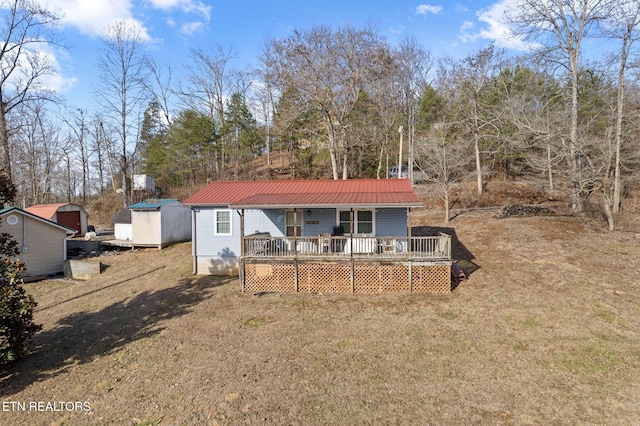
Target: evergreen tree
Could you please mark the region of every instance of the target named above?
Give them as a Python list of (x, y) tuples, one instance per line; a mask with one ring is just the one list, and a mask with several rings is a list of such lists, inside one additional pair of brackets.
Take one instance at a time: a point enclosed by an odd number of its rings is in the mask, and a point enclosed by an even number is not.
[(168, 157), (170, 161), (174, 178), (173, 184), (201, 184), (214, 177), (215, 169), (219, 155), (219, 150), (216, 142), (217, 138), (214, 119), (193, 109), (180, 112), (170, 127), (168, 137)]
[(229, 135), (228, 140), (233, 141), (230, 154), (230, 158), (235, 162), (244, 162), (256, 156), (261, 154), (262, 142), (257, 133), (257, 124), (247, 105), (245, 100), (241, 94), (236, 92), (231, 97), (227, 103), (227, 108), (225, 114), (225, 123), (222, 132)]
[(171, 180), (171, 166), (173, 160), (169, 152), (168, 139), (168, 127), (163, 121), (159, 102), (154, 99), (145, 110), (140, 132), (141, 154), (141, 168), (142, 172), (152, 176), (164, 187)]

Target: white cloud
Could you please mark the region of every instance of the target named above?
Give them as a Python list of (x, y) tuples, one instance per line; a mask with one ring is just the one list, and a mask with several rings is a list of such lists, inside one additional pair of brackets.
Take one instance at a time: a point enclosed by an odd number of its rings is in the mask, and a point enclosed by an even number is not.
[[(131, 24), (137, 29), (142, 41), (149, 41), (153, 40), (144, 22), (138, 18), (133, 0), (48, 0), (48, 4), (51, 9), (58, 11), (63, 15), (61, 22), (62, 26), (75, 28), (81, 33), (92, 36), (104, 36), (106, 27), (118, 21), (125, 21)], [(211, 7), (198, 0), (144, 0), (144, 5), (167, 12), (177, 10), (191, 14), (196, 14), (206, 21), (210, 20)], [(191, 22), (180, 27), (184, 34), (195, 31), (195, 24)], [(167, 17), (167, 21), (170, 26), (177, 26), (173, 17)]]
[[(74, 86), (77, 82), (77, 78), (67, 78), (62, 74), (62, 70), (52, 46), (45, 43), (33, 42), (25, 45), (17, 60), (17, 66), (15, 70), (8, 79), (8, 83), (17, 87), (23, 87), (25, 81), (30, 80), (33, 69), (40, 70), (44, 67), (48, 68), (48, 72), (44, 73), (33, 82), (31, 87), (35, 90), (47, 90), (59, 93), (65, 92)], [(15, 59), (9, 56), (2, 59), (6, 61), (11, 61)]]
[(477, 31), (474, 31), (475, 25), (470, 22), (466, 22), (461, 26), (459, 38), (464, 42), (473, 42), (480, 38), (494, 41), (496, 46), (509, 49), (520, 50), (527, 50), (533, 46), (520, 37), (514, 35), (506, 22), (506, 15), (509, 10), (515, 6), (514, 0), (501, 0), (477, 12), (478, 21), (484, 25)]
[(443, 8), (442, 6), (436, 5), (421, 4), (416, 7), (416, 14), (421, 15), (425, 15), (429, 13), (437, 14), (441, 12)]
[(187, 13), (199, 13), (207, 22), (210, 18), (211, 6), (206, 6), (203, 2), (194, 0), (148, 0), (149, 4), (156, 8), (167, 11), (174, 9), (179, 9)]
[(61, 20), (62, 26), (75, 28), (81, 33), (92, 36), (103, 36), (105, 28), (118, 20), (123, 20), (133, 23), (140, 33), (141, 38), (145, 41), (150, 41), (151, 38), (143, 22), (134, 18), (133, 11), (133, 7), (130, 0), (48, 0), (49, 7), (60, 12), (64, 15)]
[(465, 42), (474, 42), (479, 37), (479, 33), (473, 31), (475, 28), (475, 24), (470, 21), (464, 21), (460, 28), (460, 33), (459, 37), (461, 41)]
[(456, 12), (459, 13), (463, 13), (468, 11), (469, 10), (467, 6), (461, 3), (457, 3), (455, 9)]
[(201, 22), (189, 22), (189, 23), (182, 25), (180, 29), (180, 33), (187, 36), (191, 36), (204, 26), (205, 25)]

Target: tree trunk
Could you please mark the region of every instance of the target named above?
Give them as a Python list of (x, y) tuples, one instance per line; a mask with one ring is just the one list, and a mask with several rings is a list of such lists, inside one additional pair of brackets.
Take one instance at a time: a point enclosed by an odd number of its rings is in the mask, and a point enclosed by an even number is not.
[(447, 187), (444, 192), (445, 198), (445, 222), (448, 223), (450, 222), (450, 211), (449, 190)]
[(617, 107), (615, 142), (615, 159), (614, 178), (613, 201), (613, 213), (617, 214), (620, 212), (621, 202), (621, 185), (620, 154), (622, 142), (622, 132), (624, 108), (624, 70), (626, 62), (626, 56), (623, 55), (619, 69), (618, 82)]
[(481, 196), (483, 192), (483, 182), (481, 164), (480, 148), (479, 141), (479, 136), (476, 130), (474, 134), (475, 161), (476, 161), (477, 185), (477, 192), (478, 196)]
[(338, 170), (337, 155), (336, 142), (335, 131), (331, 122), (331, 117), (325, 115), (324, 120), (328, 135), (329, 149), (330, 156), (333, 176), (334, 180), (339, 180)]
[(12, 181), (12, 172), (10, 158), (9, 136), (8, 134), (5, 109), (6, 105), (3, 101), (0, 104), (0, 166), (4, 171), (5, 175)]
[(614, 231), (615, 228), (614, 223), (614, 218), (612, 213), (611, 206), (609, 201), (606, 196), (603, 203), (604, 205), (604, 209), (606, 217), (608, 223), (608, 227), (610, 231)]
[(572, 210), (580, 215), (584, 212), (581, 188), (581, 167), (578, 136), (579, 114), (579, 89), (578, 85), (579, 75), (578, 51), (579, 47), (577, 45), (574, 50), (570, 53), (569, 61), (572, 74), (571, 81), (571, 90), (572, 91), (570, 132), (569, 153), (571, 189)]

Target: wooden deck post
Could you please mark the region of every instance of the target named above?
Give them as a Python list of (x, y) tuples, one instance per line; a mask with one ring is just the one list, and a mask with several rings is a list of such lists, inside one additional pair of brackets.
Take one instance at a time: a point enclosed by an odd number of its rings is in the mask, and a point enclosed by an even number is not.
[(409, 268), (408, 272), (409, 286), (409, 293), (413, 293), (413, 282), (412, 275), (413, 265), (411, 259), (409, 259)]
[(351, 255), (350, 266), (350, 278), (351, 294), (355, 293), (355, 270), (354, 272), (355, 266), (355, 261)]
[(294, 257), (294, 279), (295, 289), (295, 293), (299, 293), (299, 276), (298, 261), (297, 257)]
[(241, 284), (241, 291), (244, 292), (245, 290), (245, 265), (244, 256), (245, 252), (244, 223), (245, 216), (244, 215), (244, 209), (239, 210), (241, 211), (236, 210), (240, 217), (240, 227), (241, 247), (239, 263), (239, 277)]

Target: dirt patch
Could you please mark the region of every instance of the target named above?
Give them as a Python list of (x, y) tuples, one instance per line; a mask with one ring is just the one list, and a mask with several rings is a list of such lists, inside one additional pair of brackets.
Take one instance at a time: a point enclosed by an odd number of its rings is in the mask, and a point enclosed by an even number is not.
[(0, 411), (0, 424), (379, 424), (634, 424), (640, 416), (640, 355), (640, 290), (640, 241), (628, 232), (605, 232), (599, 227), (570, 216), (492, 218), (493, 209), (465, 211), (448, 224), (442, 223), (442, 211), (420, 211), (412, 219), (413, 226), (425, 232), (443, 229), (455, 236), (454, 254), (470, 278), (448, 295), (333, 295), (241, 293), (238, 279), (191, 276), (190, 244), (179, 244), (163, 250), (131, 250), (108, 257), (106, 272), (89, 282), (54, 280), (26, 285), (40, 303), (35, 318), (44, 325), (33, 354), (1, 375), (0, 392), (3, 402), (81, 401), (89, 403), (89, 410), (59, 411)]

